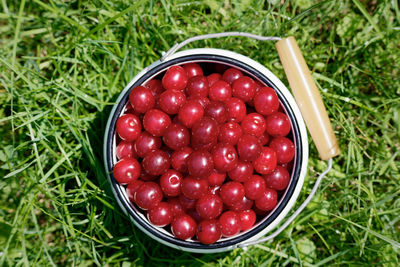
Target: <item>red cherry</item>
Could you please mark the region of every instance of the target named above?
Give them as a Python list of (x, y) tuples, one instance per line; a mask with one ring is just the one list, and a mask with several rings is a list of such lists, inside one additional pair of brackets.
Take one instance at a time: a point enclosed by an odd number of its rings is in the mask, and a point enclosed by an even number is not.
[(268, 87), (263, 87), (259, 89), (259, 91), (255, 94), (254, 99), (254, 106), (257, 112), (263, 115), (268, 115), (272, 114), (277, 111), (278, 111), (279, 105), (279, 101), (278, 97), (276, 93), (272, 88)]
[(207, 107), (205, 110), (205, 115), (213, 118), (217, 122), (220, 124), (225, 122), (229, 119), (228, 114), (226, 107), (224, 103), (219, 101), (212, 101)]
[(141, 209), (146, 210), (151, 209), (157, 206), (161, 201), (163, 197), (163, 195), (161, 189), (158, 184), (157, 184), (153, 182), (146, 182), (140, 186), (136, 191), (134, 195), (134, 200), (135, 202)]
[(190, 199), (198, 199), (207, 193), (208, 188), (208, 184), (207, 180), (203, 179), (197, 179), (190, 176), (188, 176), (182, 180), (181, 189), (182, 194), (186, 197)]
[(196, 150), (201, 150), (212, 151), (216, 145), (217, 143), (217, 139), (210, 140), (210, 142), (205, 144), (201, 142), (192, 136), (192, 142), (191, 144), (193, 149)]
[(255, 200), (255, 206), (259, 209), (263, 211), (269, 211), (273, 209), (274, 209), (277, 204), (277, 200), (278, 196), (276, 191), (272, 189), (268, 188), (266, 188), (261, 197)]
[(277, 164), (277, 155), (274, 150), (269, 147), (263, 147), (261, 152), (258, 158), (253, 162), (254, 168), (258, 173), (263, 174), (268, 174), (270, 173), (276, 168)]
[(189, 78), (201, 75), (203, 75), (203, 73), (202, 69), (199, 64), (193, 63), (186, 63), (188, 64), (184, 64), (183, 67), (187, 74), (188, 79)]
[(253, 98), (255, 94), (256, 89), (256, 85), (254, 81), (249, 77), (245, 76), (241, 76), (233, 82), (232, 87), (232, 94), (233, 96), (238, 98), (245, 102), (251, 101)]
[(196, 223), (200, 223), (202, 220), (201, 216), (200, 216), (196, 210), (190, 210), (186, 212), (188, 213), (187, 214), (193, 218), (196, 222)]
[(197, 226), (197, 225), (193, 218), (186, 214), (184, 214), (177, 217), (172, 221), (171, 226), (171, 230), (175, 237), (179, 239), (184, 240), (188, 239), (192, 237), (196, 234)]
[(137, 158), (137, 155), (134, 149), (134, 146), (132, 142), (130, 142), (122, 140), (117, 146), (116, 148), (116, 152), (115, 152), (118, 159), (127, 158), (125, 157), (132, 158)]
[(232, 211), (227, 211), (222, 214), (221, 215), (218, 221), (221, 226), (221, 230), (222, 236), (227, 237), (233, 236), (238, 234), (242, 228), (240, 218), (238, 214)]
[(246, 182), (252, 176), (253, 172), (253, 166), (249, 163), (243, 161), (239, 161), (234, 169), (228, 172), (228, 176), (233, 180), (239, 182)]
[(184, 93), (180, 91), (176, 90), (167, 90), (162, 93), (159, 98), (159, 105), (161, 109), (161, 110), (170, 115), (178, 113), (180, 108), (181, 108), (186, 101), (186, 98)]
[(153, 108), (155, 104), (155, 99), (150, 89), (146, 87), (142, 86), (138, 86), (134, 88), (133, 88), (129, 96), (129, 100), (131, 104), (133, 109), (137, 112), (144, 113), (149, 110)]
[(229, 206), (231, 206), (241, 201), (245, 195), (245, 191), (244, 186), (240, 183), (235, 181), (231, 181), (226, 183), (221, 186), (220, 192), (220, 196), (224, 203), (228, 205)]
[(279, 112), (277, 112), (270, 115), (266, 118), (266, 129), (268, 133), (269, 134), (275, 137), (280, 136), (285, 136), (290, 132), (291, 126), (290, 121), (287, 115), (283, 113)]
[(220, 143), (218, 144), (217, 144), (212, 153), (215, 169), (219, 171), (220, 172), (227, 172), (233, 170), (236, 166), (238, 161), (238, 157), (235, 149), (232, 145)]
[(290, 173), (292, 171), (294, 163), (293, 160), (287, 163), (282, 163), (279, 165), (283, 167)]
[(159, 227), (163, 227), (171, 223), (173, 216), (172, 208), (170, 204), (165, 202), (160, 202), (157, 206), (149, 210), (148, 215), (148, 220), (155, 226)]
[(248, 209), (250, 210), (246, 210), (239, 213), (239, 215), (241, 223), (241, 230), (244, 231), (248, 230), (252, 228), (256, 220), (256, 213), (252, 210)]
[(143, 121), (143, 125), (146, 130), (147, 131), (151, 134), (155, 136), (162, 136), (165, 131), (171, 123), (171, 120), (169, 116), (165, 113), (157, 109), (152, 109), (148, 111), (144, 114)]
[(197, 238), (201, 243), (206, 244), (212, 244), (216, 242), (220, 239), (221, 235), (221, 228), (217, 220), (203, 220), (197, 227), (197, 235), (196, 233)]
[(140, 180), (136, 180), (128, 184), (127, 189), (126, 187), (126, 192), (129, 199), (131, 203), (134, 203), (134, 195), (137, 190), (144, 182)]
[(245, 117), (241, 123), (241, 126), (245, 134), (249, 134), (258, 137), (262, 136), (266, 129), (266, 125), (265, 120), (263, 116), (257, 113), (250, 113)]
[(207, 107), (210, 103), (211, 102), (209, 98), (207, 97), (196, 95), (192, 95), (187, 98), (188, 102), (189, 100), (192, 101), (199, 103), (203, 108), (204, 109), (208, 108)]
[(285, 137), (276, 137), (270, 142), (269, 146), (276, 152), (277, 158), (278, 163), (281, 164), (290, 162), (294, 157), (295, 153), (295, 147), (292, 141)]
[(185, 88), (187, 84), (188, 79), (186, 71), (181, 67), (179, 66), (171, 66), (166, 72), (163, 77), (162, 79), (162, 83), (163, 87), (167, 90), (178, 90), (183, 91)]
[(124, 158), (119, 161), (114, 165), (113, 170), (113, 175), (116, 181), (120, 183), (121, 184), (127, 184), (132, 182), (139, 178), (140, 172), (140, 165), (136, 159), (132, 158)]
[(209, 98), (213, 101), (224, 101), (229, 99), (232, 95), (231, 87), (230, 86), (227, 82), (220, 80), (219, 80), (212, 85), (209, 90)]
[(178, 116), (179, 119), (182, 124), (188, 128), (191, 128), (195, 122), (199, 120), (203, 117), (204, 113), (204, 109), (198, 102), (190, 100), (188, 100), (182, 107), (179, 111)]
[(192, 137), (198, 142), (204, 144), (210, 143), (217, 140), (218, 136), (219, 129), (218, 128), (218, 124), (213, 118), (209, 117), (204, 117), (199, 120), (193, 124), (192, 129)]
[(136, 140), (140, 134), (141, 132), (141, 125), (140, 121), (138, 117), (132, 114), (125, 114), (118, 118), (116, 124), (116, 130), (120, 138), (123, 140), (131, 142)]
[(151, 79), (153, 80), (148, 81), (144, 86), (148, 88), (149, 88), (152, 93), (154, 97), (156, 97), (161, 94), (164, 90), (163, 86), (162, 88), (162, 83), (161, 81), (156, 79)]
[(220, 80), (221, 80), (222, 77), (221, 74), (218, 73), (214, 73), (212, 74), (208, 76), (207, 75), (208, 84), (209, 82), (209, 87), (210, 87), (216, 82)]
[(159, 177), (157, 176), (151, 175), (146, 172), (146, 171), (142, 166), (141, 171), (139, 178), (139, 179), (145, 181), (152, 181), (157, 179)]
[(170, 148), (174, 150), (178, 150), (183, 147), (186, 147), (190, 142), (190, 134), (187, 128), (184, 126), (177, 124), (171, 124), (166, 130), (164, 133), (163, 138), (164, 144), (168, 146)]
[(190, 147), (185, 147), (177, 151), (174, 151), (171, 156), (171, 164), (173, 168), (179, 172), (183, 173), (187, 173), (188, 171), (187, 164), (187, 160), (189, 156), (193, 151)]
[(230, 205), (228, 205), (229, 210), (236, 211), (234, 212), (239, 212), (250, 209), (252, 208), (254, 201), (249, 199), (244, 196), (243, 197), (239, 202), (235, 202), (234, 204)]
[(257, 137), (251, 135), (245, 134), (239, 140), (237, 144), (237, 148), (240, 159), (246, 161), (253, 161), (258, 158), (261, 152), (262, 148), (262, 147), (257, 138)]
[(235, 68), (229, 68), (223, 73), (222, 80), (226, 81), (227, 83), (231, 84), (240, 77), (243, 76), (243, 73), (239, 70)]
[(280, 191), (286, 189), (290, 181), (290, 177), (289, 173), (284, 167), (278, 166), (277, 166), (273, 172), (264, 176), (267, 187)]
[(143, 157), (149, 152), (159, 149), (161, 146), (161, 139), (158, 137), (153, 136), (147, 132), (142, 132), (135, 142), (134, 144), (134, 148), (136, 152), (139, 157)]
[(188, 158), (187, 163), (189, 174), (195, 177), (208, 177), (212, 171), (214, 167), (212, 156), (209, 152), (202, 150), (198, 151), (195, 151), (190, 154)]
[(206, 194), (199, 199), (196, 204), (196, 210), (199, 215), (204, 219), (215, 219), (221, 214), (223, 207), (223, 202), (221, 198), (219, 196), (211, 194)]
[(167, 201), (171, 206), (171, 210), (174, 218), (185, 213), (181, 203), (180, 204), (179, 198), (175, 197), (173, 198), (168, 198)]
[(142, 166), (147, 173), (154, 176), (161, 175), (166, 172), (169, 168), (170, 166), (170, 159), (167, 153), (161, 150), (155, 150), (145, 154), (147, 155), (143, 158), (142, 165)]
[(231, 121), (236, 122), (241, 122), (246, 116), (246, 107), (245, 103), (241, 100), (237, 98), (231, 98), (227, 100), (226, 99), (225, 103)]
[(270, 137), (268, 133), (266, 132), (268, 131), (265, 131), (262, 136), (261, 135), (258, 139), (261, 145), (263, 146), (267, 145), (270, 139)]
[(208, 177), (208, 182), (210, 186), (221, 186), (225, 180), (226, 178), (226, 173), (220, 173), (215, 170), (211, 172), (211, 173)]
[(181, 192), (181, 187), (182, 177), (181, 173), (180, 173), (175, 170), (170, 169), (161, 176), (159, 181), (160, 185), (161, 188), (165, 196), (170, 197), (178, 196)]
[(185, 197), (182, 193), (180, 196), (179, 194), (179, 199), (180, 203), (185, 211), (191, 210), (195, 209), (195, 204), (196, 206), (197, 199), (192, 199)]
[(243, 133), (242, 129), (238, 123), (234, 122), (227, 122), (220, 127), (219, 135), (218, 138), (219, 142), (226, 143), (232, 145), (236, 145), (240, 137), (241, 137)]
[(186, 93), (188, 96), (192, 96), (193, 95), (198, 96), (207, 97), (209, 92), (209, 83), (206, 77), (202, 76), (197, 76), (189, 78), (188, 83), (186, 89)]
[(261, 197), (264, 192), (266, 188), (266, 184), (263, 178), (257, 175), (252, 175), (250, 179), (244, 183), (245, 192), (245, 196), (250, 199), (255, 200)]

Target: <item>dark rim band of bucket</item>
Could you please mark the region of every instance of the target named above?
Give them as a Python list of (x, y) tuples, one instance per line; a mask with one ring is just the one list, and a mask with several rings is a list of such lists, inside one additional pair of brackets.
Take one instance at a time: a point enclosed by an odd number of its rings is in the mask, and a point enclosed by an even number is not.
[[(288, 102), (275, 84), (260, 72), (251, 66), (233, 58), (218, 55), (196, 54), (197, 55), (184, 56), (161, 63), (150, 70), (137, 80), (125, 94), (117, 105), (110, 124), (107, 134), (107, 144), (105, 153), (107, 157), (107, 168), (111, 181), (111, 185), (117, 193), (120, 201), (131, 217), (147, 231), (166, 242), (179, 247), (204, 250), (211, 249), (220, 249), (226, 247), (233, 246), (251, 238), (269, 225), (282, 211), (292, 196), (298, 181), (302, 164), (302, 143), (300, 137), (300, 132), (298, 122)], [(253, 229), (245, 233), (233, 238), (224, 241), (220, 241), (209, 245), (205, 245), (198, 242), (190, 242), (178, 239), (156, 230), (151, 224), (136, 213), (128, 199), (124, 196), (121, 188), (112, 175), (113, 164), (112, 160), (114, 151), (112, 147), (116, 121), (128, 100), (130, 91), (135, 87), (142, 84), (156, 74), (166, 69), (170, 66), (190, 62), (200, 62), (203, 61), (210, 61), (235, 66), (247, 72), (275, 90), (292, 124), (293, 137), (296, 149), (296, 154), (292, 176), (292, 180), (289, 185), (285, 194), (279, 205), (268, 218)]]

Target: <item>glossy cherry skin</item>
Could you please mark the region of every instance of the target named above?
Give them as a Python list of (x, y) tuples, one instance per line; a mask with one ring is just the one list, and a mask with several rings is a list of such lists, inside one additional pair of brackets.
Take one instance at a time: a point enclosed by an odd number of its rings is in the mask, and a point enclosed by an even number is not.
[(204, 113), (204, 109), (201, 104), (197, 102), (192, 100), (188, 100), (181, 108), (179, 111), (178, 116), (179, 120), (182, 124), (188, 128), (191, 128), (195, 122), (199, 120), (203, 117)]
[(240, 183), (235, 181), (231, 181), (222, 185), (220, 189), (220, 196), (224, 203), (227, 205), (231, 206), (241, 201), (245, 195), (245, 191), (244, 186)]
[(155, 104), (155, 98), (149, 88), (142, 86), (138, 86), (134, 88), (133, 88), (129, 96), (129, 100), (134, 111), (142, 113), (144, 113), (153, 108)]
[(148, 81), (144, 86), (148, 88), (149, 88), (152, 93), (154, 97), (156, 97), (161, 94), (164, 90), (164, 88), (162, 86), (162, 82), (160, 80), (156, 79), (151, 79), (153, 80)]
[(204, 111), (210, 103), (211, 102), (209, 98), (207, 97), (196, 95), (192, 95), (187, 98), (188, 101), (193, 101), (198, 103), (203, 107)]
[(149, 210), (147, 216), (149, 221), (155, 226), (159, 227), (163, 227), (170, 224), (173, 218), (173, 213), (172, 208), (170, 204), (166, 202), (160, 202), (157, 206)]
[(274, 113), (278, 111), (279, 105), (279, 100), (277, 95), (273, 89), (269, 87), (263, 87), (255, 94), (253, 102), (254, 102), (254, 106), (257, 112), (263, 115), (269, 115)]
[(266, 188), (261, 197), (255, 200), (255, 206), (259, 209), (263, 211), (269, 211), (273, 209), (274, 209), (277, 204), (277, 201), (278, 195), (276, 191), (274, 189)]
[(211, 194), (207, 194), (198, 199), (198, 200), (196, 204), (196, 209), (197, 213), (201, 216), (201, 218), (209, 220), (210, 219), (215, 219), (221, 214), (223, 207), (223, 202), (221, 198), (219, 196)]
[(249, 180), (244, 183), (245, 192), (245, 196), (250, 199), (255, 200), (261, 197), (266, 188), (266, 184), (264, 179), (260, 176), (256, 175), (252, 175), (249, 179)]
[(238, 234), (240, 232), (241, 228), (241, 223), (239, 215), (235, 212), (231, 211), (227, 211), (220, 215), (218, 222), (221, 226), (221, 230), (222, 236), (227, 237), (233, 236)]
[(219, 127), (221, 128), (220, 129), (218, 137), (218, 141), (224, 143), (232, 145), (236, 145), (243, 133), (241, 126), (238, 123), (234, 122), (228, 122)]
[(222, 75), (218, 73), (212, 73), (214, 74), (209, 74), (211, 75), (207, 76), (207, 79), (209, 83), (209, 87), (210, 87), (216, 82), (222, 79)]
[(180, 173), (175, 170), (170, 169), (161, 176), (159, 182), (161, 188), (165, 196), (170, 197), (178, 196), (181, 192), (181, 183), (183, 178), (181, 173)]
[(134, 141), (137, 139), (141, 132), (142, 127), (140, 121), (138, 117), (132, 114), (125, 114), (118, 118), (116, 124), (116, 131), (121, 139), (130, 142)]
[(239, 161), (234, 169), (228, 172), (228, 175), (231, 180), (239, 182), (247, 182), (245, 181), (249, 180), (253, 173), (253, 168), (252, 164), (247, 162), (241, 161)]
[(294, 166), (294, 164), (293, 160), (287, 163), (283, 163), (279, 165), (283, 167), (290, 173), (291, 172)]
[(209, 88), (209, 98), (213, 101), (224, 101), (229, 99), (232, 95), (232, 90), (230, 86), (227, 82), (220, 80), (216, 82)]
[(142, 167), (141, 169), (141, 173), (140, 174), (139, 179), (143, 181), (153, 181), (157, 179), (159, 177), (157, 176), (148, 174), (146, 170)]
[(239, 215), (241, 223), (241, 231), (245, 231), (251, 229), (253, 226), (256, 220), (256, 214), (253, 210), (249, 209), (250, 210), (245, 210), (240, 212)]
[(134, 195), (134, 200), (135, 202), (139, 207), (140, 208), (144, 210), (148, 210), (153, 208), (157, 206), (161, 201), (163, 197), (163, 194), (161, 189), (159, 185), (153, 182), (146, 182), (140, 186), (136, 191)]
[(190, 199), (198, 199), (200, 198), (207, 193), (208, 189), (208, 184), (207, 180), (203, 179), (197, 179), (190, 176), (188, 176), (182, 180), (181, 189), (182, 194), (186, 197)]
[(140, 180), (136, 180), (128, 184), (127, 189), (126, 187), (126, 192), (129, 199), (131, 203), (134, 203), (134, 195), (137, 190), (144, 182)]
[(277, 137), (273, 139), (272, 139), (269, 145), (276, 153), (277, 157), (278, 164), (282, 164), (290, 162), (294, 157), (295, 153), (295, 147), (292, 141), (285, 137)]
[(252, 208), (254, 201), (249, 199), (244, 196), (239, 202), (235, 202), (234, 204), (228, 205), (229, 210), (236, 211), (234, 212), (239, 212), (250, 209)]
[(167, 201), (171, 206), (172, 213), (174, 218), (180, 215), (185, 214), (185, 212), (181, 203), (180, 202), (178, 197), (174, 197), (172, 198), (168, 198)]
[(136, 141), (135, 140), (134, 147), (135, 151), (138, 156), (143, 158), (149, 152), (159, 149), (161, 146), (161, 139), (158, 137), (156, 137), (147, 132), (142, 132)]
[(173, 219), (172, 223), (171, 224), (171, 230), (175, 237), (179, 239), (184, 240), (191, 238), (196, 234), (197, 226), (197, 225), (194, 219), (188, 215), (187, 214), (183, 214)]
[(217, 101), (212, 101), (207, 107), (205, 110), (205, 116), (208, 116), (214, 119), (219, 124), (226, 122), (229, 118), (228, 115), (229, 115), (225, 105), (223, 102)]
[(121, 159), (126, 157), (131, 158), (137, 158), (138, 155), (136, 153), (134, 149), (134, 143), (122, 140), (117, 146), (116, 148), (116, 152), (115, 152), (118, 159)]
[(186, 71), (180, 66), (171, 66), (166, 72), (163, 77), (162, 79), (162, 83), (163, 87), (167, 90), (178, 90), (183, 91), (186, 87), (188, 81), (188, 77)]
[(179, 199), (180, 203), (185, 211), (191, 210), (195, 209), (195, 204), (196, 206), (197, 199), (192, 199), (185, 197), (182, 193), (180, 196), (179, 194)]
[(225, 104), (227, 108), (228, 113), (230, 118), (230, 121), (237, 122), (241, 122), (246, 116), (246, 106), (244, 102), (240, 99), (236, 98), (233, 97), (225, 101)]
[(192, 135), (191, 144), (191, 145), (194, 150), (201, 150), (212, 151), (216, 145), (217, 143), (217, 139), (213, 139), (208, 143), (203, 143), (198, 140), (193, 136)]
[(212, 155), (208, 151), (202, 150), (198, 150), (200, 151), (195, 151), (190, 154), (187, 161), (188, 171), (190, 175), (195, 177), (198, 178), (204, 177), (208, 177), (214, 168), (214, 165)]
[(267, 145), (270, 140), (270, 137), (268, 133), (267, 132), (266, 130), (258, 139), (261, 145), (263, 146)]
[(172, 123), (166, 130), (164, 133), (163, 138), (164, 144), (166, 145), (173, 150), (178, 150), (189, 145), (190, 141), (190, 134), (188, 130), (185, 126), (177, 124)]
[(217, 140), (219, 131), (218, 126), (218, 124), (213, 118), (209, 117), (204, 117), (199, 120), (193, 124), (192, 129), (192, 137), (197, 141), (203, 144), (211, 143), (212, 142)]
[(276, 137), (281, 136), (285, 136), (290, 132), (291, 128), (290, 120), (286, 114), (279, 112), (277, 112), (267, 116), (266, 121), (266, 129), (269, 135)]
[(254, 81), (249, 77), (245, 76), (241, 76), (233, 82), (232, 87), (232, 95), (237, 98), (241, 99), (242, 101), (247, 102), (252, 100), (255, 94), (256, 90), (256, 85)]
[(180, 91), (176, 90), (167, 90), (162, 93), (159, 98), (159, 105), (162, 111), (166, 113), (171, 115), (176, 114), (180, 111), (179, 110), (183, 105), (186, 101), (186, 97), (184, 93)]
[(184, 147), (181, 149), (173, 152), (171, 156), (171, 164), (174, 169), (181, 173), (187, 173), (188, 171), (187, 164), (187, 160), (189, 156), (193, 151), (190, 147)]
[(260, 154), (258, 158), (253, 162), (254, 168), (258, 173), (263, 174), (268, 174), (270, 173), (276, 168), (277, 164), (277, 155), (273, 149), (269, 147), (263, 147)]
[(186, 72), (187, 73), (187, 77), (189, 78), (197, 76), (203, 75), (203, 71), (199, 64), (195, 63), (187, 63), (182, 66)]
[(160, 110), (156, 109), (152, 109), (148, 111), (144, 114), (143, 121), (143, 125), (146, 130), (147, 131), (151, 134), (155, 136), (162, 136), (171, 123), (171, 119), (170, 118), (167, 114)]
[(204, 220), (198, 224), (197, 229), (196, 235), (198, 240), (203, 244), (212, 244), (216, 242), (220, 239), (221, 235), (221, 228), (217, 220)]
[(244, 133), (247, 134), (253, 135), (257, 137), (260, 137), (265, 132), (266, 128), (266, 124), (265, 120), (263, 116), (257, 113), (250, 113), (245, 117), (241, 123), (241, 127), (242, 127)]
[(147, 155), (143, 158), (142, 165), (142, 166), (147, 173), (154, 176), (161, 175), (166, 172), (169, 168), (170, 166), (170, 159), (167, 153), (161, 150), (155, 150), (145, 154)]
[(214, 169), (208, 177), (208, 182), (209, 186), (221, 186), (225, 180), (226, 178), (226, 173), (220, 173), (215, 170)]
[(113, 175), (116, 181), (120, 183), (121, 184), (128, 184), (138, 179), (140, 175), (140, 171), (141, 169), (140, 165), (136, 159), (132, 158), (124, 158), (119, 161), (114, 165), (113, 170)]
[(222, 76), (222, 80), (223, 80), (232, 85), (234, 81), (238, 79), (239, 77), (243, 76), (243, 73), (239, 70), (235, 68), (229, 68), (224, 72)]
[(236, 166), (238, 161), (238, 157), (235, 149), (232, 145), (220, 143), (218, 144), (217, 144), (212, 153), (215, 169), (220, 172), (227, 172), (233, 170)]
[(209, 92), (209, 83), (206, 77), (204, 76), (196, 76), (189, 78), (188, 83), (186, 89), (186, 94), (189, 96), (193, 96), (191, 95), (198, 96), (207, 97)]
[(237, 145), (237, 149), (240, 159), (244, 161), (253, 161), (257, 159), (261, 152), (262, 148), (262, 147), (257, 137), (250, 135), (246, 134), (239, 138)]
[(286, 168), (279, 166), (277, 166), (273, 172), (269, 174), (264, 176), (267, 187), (274, 189), (278, 191), (286, 189), (290, 181), (290, 177), (289, 173)]

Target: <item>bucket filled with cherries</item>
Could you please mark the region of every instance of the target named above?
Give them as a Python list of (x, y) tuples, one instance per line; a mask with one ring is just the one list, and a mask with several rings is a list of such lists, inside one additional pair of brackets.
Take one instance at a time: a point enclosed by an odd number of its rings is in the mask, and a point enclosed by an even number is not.
[(122, 209), (142, 231), (162, 243), (181, 250), (206, 253), (230, 250), (246, 242), (260, 238), (280, 223), (292, 207), (302, 187), (307, 168), (308, 154), (307, 132), (300, 112), (291, 94), (281, 81), (262, 65), (248, 57), (226, 50), (202, 48), (178, 52), (161, 61), (157, 61), (137, 75), (121, 93), (110, 115), (105, 135), (104, 158), (113, 193)]

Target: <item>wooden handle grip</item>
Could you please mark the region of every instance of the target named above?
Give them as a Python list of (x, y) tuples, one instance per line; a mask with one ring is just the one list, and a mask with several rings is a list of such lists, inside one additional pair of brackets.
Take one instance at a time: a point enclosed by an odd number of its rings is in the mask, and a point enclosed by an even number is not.
[(320, 94), (313, 79), (302, 54), (297, 44), (296, 40), (292, 37), (288, 37), (281, 40), (276, 43), (276, 47), (293, 93), (310, 133), (320, 155), (321, 159), (326, 160), (334, 157), (340, 154), (340, 150), (327, 113)]

